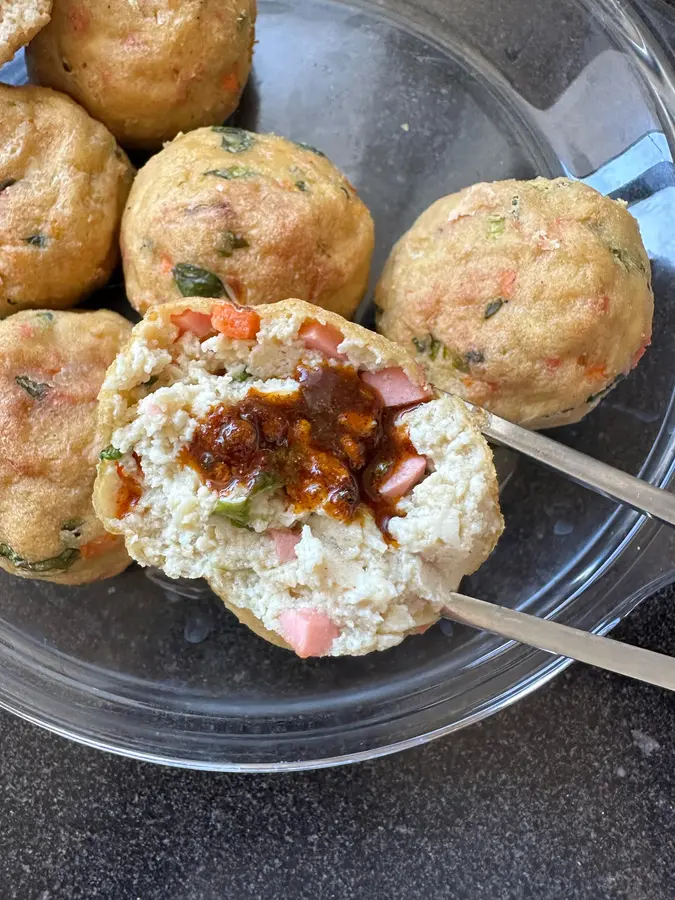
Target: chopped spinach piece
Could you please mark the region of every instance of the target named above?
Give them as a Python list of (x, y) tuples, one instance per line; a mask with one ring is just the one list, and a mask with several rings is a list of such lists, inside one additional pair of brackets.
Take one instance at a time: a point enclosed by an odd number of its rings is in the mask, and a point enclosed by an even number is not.
[(500, 297), (489, 302), (485, 308), (484, 317), (486, 320), (490, 318), (496, 314), (508, 301)]
[(253, 134), (243, 129), (227, 126), (214, 126), (212, 130), (221, 135), (222, 148), (228, 152), (232, 153), (236, 153), (248, 151), (255, 144), (255, 138)]
[(68, 569), (76, 560), (80, 558), (80, 550), (73, 548), (67, 549), (57, 556), (50, 558), (34, 562), (30, 562), (18, 554), (8, 545), (4, 543), (0, 543), (0, 555), (10, 561), (16, 568), (39, 573), (58, 570), (64, 571)]
[(23, 375), (15, 377), (15, 383), (34, 399), (39, 400), (43, 400), (46, 396), (51, 388), (51, 385), (34, 381), (27, 376)]
[(469, 367), (465, 359), (458, 352), (451, 348), (444, 346), (443, 349), (443, 360), (449, 360), (454, 368), (461, 372), (465, 373), (469, 373)]
[(253, 377), (247, 370), (246, 367), (240, 371), (236, 373), (231, 375), (232, 380), (235, 382), (241, 383), (246, 381)]
[(237, 165), (222, 169), (215, 169), (206, 171), (203, 175), (211, 175), (229, 180), (252, 177), (257, 175), (258, 173), (247, 167)]
[(73, 518), (63, 522), (62, 527), (62, 531), (74, 532), (78, 531), (85, 523), (85, 520), (82, 518)]
[(13, 178), (8, 178), (0, 181), (0, 193), (17, 183), (17, 180)]
[(480, 351), (472, 349), (468, 351), (465, 355), (465, 359), (469, 365), (476, 364), (480, 364), (484, 362), (485, 358), (484, 354)]
[(378, 461), (373, 468), (373, 476), (377, 478), (381, 478), (385, 476), (391, 469), (394, 463), (390, 461)]
[(304, 142), (296, 141), (295, 144), (300, 147), (321, 157), (327, 158), (327, 155), (322, 151), (310, 144)]
[(250, 247), (249, 243), (243, 236), (230, 231), (224, 231), (220, 238), (220, 244), (217, 252), (222, 256), (228, 258), (232, 256), (235, 250), (244, 249)]
[(602, 398), (606, 395), (621, 381), (627, 376), (619, 374), (607, 387), (591, 395), (586, 399), (585, 403), (591, 403)]
[(46, 322), (54, 322), (54, 316), (52, 312), (47, 311), (37, 312), (36, 316)]
[(226, 500), (222, 499), (218, 500), (212, 513), (228, 519), (231, 523), (237, 527), (247, 527), (249, 523), (251, 501), (249, 496), (244, 496), (239, 498), (231, 500)]
[(295, 185), (300, 191), (304, 192), (308, 192), (309, 188), (306, 182), (302, 180), (295, 181)]
[(515, 195), (512, 199), (511, 204), (512, 208), (510, 213), (516, 218), (518, 218), (520, 214), (520, 199), (518, 195)]
[(614, 258), (623, 265), (626, 270), (637, 269), (643, 274), (648, 274), (645, 267), (641, 260), (623, 248), (610, 247), (610, 251)]
[(442, 342), (434, 338), (430, 334), (430, 339), (429, 354), (432, 361), (436, 359), (443, 346)]
[(253, 485), (250, 490), (249, 497), (252, 498), (261, 494), (282, 488), (285, 484), (284, 480), (277, 474), (273, 472), (261, 472), (256, 477)]
[(503, 234), (505, 230), (505, 217), (498, 215), (490, 215), (488, 219), (489, 237), (495, 239)]
[(213, 273), (200, 267), (187, 263), (180, 263), (173, 268), (173, 278), (182, 296), (187, 297), (196, 296), (214, 298), (223, 296), (225, 289), (223, 284), (219, 277)]
[(121, 451), (116, 448), (111, 444), (110, 444), (100, 452), (99, 457), (102, 460), (117, 460), (121, 459), (122, 455)]
[(41, 249), (43, 249), (47, 246), (48, 240), (47, 236), (41, 233), (36, 233), (24, 238), (24, 242), (32, 246), (35, 246)]

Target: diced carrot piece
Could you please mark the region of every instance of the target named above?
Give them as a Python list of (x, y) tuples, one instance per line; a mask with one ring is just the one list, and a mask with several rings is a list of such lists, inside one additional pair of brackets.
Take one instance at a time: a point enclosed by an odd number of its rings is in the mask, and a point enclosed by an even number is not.
[(511, 299), (513, 295), (513, 290), (517, 277), (517, 270), (509, 269), (503, 271), (500, 276), (499, 283), (499, 294), (505, 299)]
[(181, 333), (190, 332), (194, 334), (201, 339), (213, 334), (214, 329), (210, 315), (197, 312), (190, 309), (186, 309), (180, 313), (171, 315), (171, 321), (180, 329)]
[(607, 374), (606, 366), (603, 364), (590, 364), (585, 366), (585, 374), (587, 378), (592, 379), (605, 378)]
[(223, 87), (227, 90), (233, 92), (239, 91), (240, 85), (239, 79), (235, 71), (229, 73), (223, 78), (222, 83)]
[(268, 532), (274, 542), (275, 551), (278, 561), (282, 563), (296, 559), (296, 547), (301, 539), (301, 534), (290, 529), (269, 529)]
[(433, 396), (428, 387), (413, 383), (402, 368), (394, 367), (374, 372), (363, 372), (361, 376), (362, 380), (376, 391), (380, 396), (384, 405), (388, 407), (404, 405), (428, 400)]
[(255, 338), (260, 328), (261, 321), (259, 315), (252, 308), (239, 306), (227, 301), (218, 301), (213, 305), (211, 320), (214, 329), (232, 339), (251, 340)]
[(306, 349), (316, 350), (331, 358), (345, 360), (346, 356), (338, 351), (338, 347), (345, 338), (338, 328), (329, 324), (322, 324), (313, 320), (308, 320), (300, 328), (299, 335), (303, 342)]
[(312, 608), (306, 608), (297, 610), (286, 610), (280, 614), (279, 619), (282, 631), (282, 635), (300, 658), (322, 656), (330, 650), (334, 640), (340, 635), (340, 629), (326, 613)]
[(89, 559), (94, 558), (106, 552), (114, 546), (118, 540), (113, 534), (107, 534), (86, 543), (80, 547), (80, 553), (83, 559)]
[(396, 500), (403, 496), (424, 478), (426, 471), (427, 461), (425, 457), (419, 456), (413, 456), (404, 460), (396, 466), (392, 474), (379, 489), (380, 495), (391, 500)]

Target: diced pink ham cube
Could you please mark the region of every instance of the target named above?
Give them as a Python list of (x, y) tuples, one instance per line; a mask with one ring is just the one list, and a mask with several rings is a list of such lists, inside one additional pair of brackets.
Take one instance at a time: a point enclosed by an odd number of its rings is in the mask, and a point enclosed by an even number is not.
[(312, 608), (305, 608), (296, 610), (286, 610), (280, 614), (279, 619), (282, 635), (298, 656), (302, 658), (322, 656), (329, 651), (334, 641), (340, 634), (340, 629), (326, 613)]
[(376, 391), (380, 396), (385, 406), (390, 407), (425, 401), (432, 397), (432, 393), (427, 387), (413, 383), (401, 368), (391, 367), (375, 372), (363, 372), (361, 376), (362, 380)]
[(301, 538), (301, 533), (288, 529), (269, 529), (268, 532), (273, 540), (277, 558), (280, 563), (287, 562), (297, 558), (295, 549)]
[(380, 495), (391, 500), (396, 500), (403, 496), (422, 480), (426, 471), (427, 459), (422, 456), (413, 456), (404, 460), (396, 467), (391, 475), (380, 488)]
[(344, 336), (334, 325), (322, 324), (316, 321), (310, 320), (304, 323), (300, 329), (299, 334), (306, 348), (316, 350), (331, 358), (345, 360), (346, 356), (338, 351), (339, 344), (344, 340)]
[(171, 320), (173, 324), (177, 325), (182, 333), (189, 332), (194, 333), (198, 338), (202, 339), (214, 333), (214, 329), (212, 323), (210, 315), (187, 309), (180, 313), (171, 315)]

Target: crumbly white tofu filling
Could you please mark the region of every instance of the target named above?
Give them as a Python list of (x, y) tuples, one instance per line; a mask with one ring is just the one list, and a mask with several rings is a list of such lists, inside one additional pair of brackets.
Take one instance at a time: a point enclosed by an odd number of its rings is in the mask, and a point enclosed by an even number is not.
[[(306, 350), (297, 334), (304, 319), (287, 318), (263, 321), (255, 344), (217, 336), (201, 342), (192, 334), (162, 335), (119, 356), (103, 387), (117, 391), (115, 415), (118, 425), (111, 442), (123, 455), (120, 464), (132, 474), (137, 471), (133, 453), (142, 467), (142, 495), (134, 507), (113, 525), (125, 534), (128, 551), (140, 564), (159, 567), (171, 577), (206, 578), (225, 602), (250, 610), (268, 630), (284, 635), (279, 619), (284, 610), (312, 608), (326, 613), (340, 630), (329, 655), (357, 655), (384, 649), (437, 620), (449, 592), (488, 555), (502, 527), (494, 494), (493, 471), (483, 443), (471, 426), (463, 403), (445, 395), (402, 414), (399, 420), (420, 455), (427, 457), (429, 475), (398, 503), (402, 516), (391, 519), (389, 529), (397, 544), (387, 543), (368, 508), (348, 525), (321, 510), (298, 514), (288, 507), (282, 491), (261, 494), (251, 500), (249, 528), (237, 527), (214, 511), (220, 496), (180, 457), (204, 417), (217, 406), (237, 404), (252, 389), (276, 394), (299, 390), (292, 375), (300, 362), (311, 366), (326, 360), (319, 352)], [(350, 339), (339, 346), (356, 366), (375, 371), (396, 362)], [(269, 529), (301, 529), (296, 558), (280, 564)]]

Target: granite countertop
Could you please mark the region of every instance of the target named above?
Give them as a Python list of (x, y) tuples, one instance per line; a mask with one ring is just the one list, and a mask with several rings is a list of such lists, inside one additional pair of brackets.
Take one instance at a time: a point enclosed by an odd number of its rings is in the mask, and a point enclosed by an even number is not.
[[(675, 884), (675, 701), (670, 693), (576, 664), (550, 685), (488, 721), (422, 748), (355, 767), (273, 776), (207, 774), (159, 768), (77, 746), (4, 714), (0, 716), (0, 813), (2, 817), (1, 900), (258, 900), (333, 900), (413, 900), (520, 900), (674, 900)], [(669, 588), (647, 602), (615, 634), (627, 641), (675, 656), (675, 591)]]

